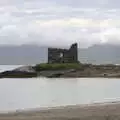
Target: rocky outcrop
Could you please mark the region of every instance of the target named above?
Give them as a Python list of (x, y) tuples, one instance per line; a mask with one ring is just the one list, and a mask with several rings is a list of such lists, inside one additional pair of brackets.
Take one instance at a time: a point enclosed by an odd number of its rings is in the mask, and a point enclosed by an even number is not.
[[(59, 71), (55, 72), (57, 71), (52, 71), (52, 73), (50, 74), (47, 74), (50, 73), (50, 70), (49, 72), (47, 71), (46, 70), (44, 74), (44, 75), (49, 78), (84, 78), (82, 77), (86, 78), (84, 77), (91, 78), (89, 77), (94, 78), (94, 77), (98, 78), (96, 77), (107, 78), (120, 78), (120, 66), (116, 65), (92, 65), (87, 64), (83, 65), (80, 69), (72, 69), (64, 71), (64, 70)], [(46, 73), (47, 73), (46, 75), (45, 74)]]
[(68, 70), (63, 70), (55, 72), (51, 73), (53, 74), (47, 75), (48, 78), (60, 78), (60, 77), (73, 72), (76, 72), (76, 70), (72, 69)]
[(46, 71), (40, 70), (42, 71), (36, 72), (36, 69), (35, 71), (34, 66), (26, 66), (20, 67), (16, 69), (9, 71), (5, 71), (0, 73), (0, 78), (26, 78), (39, 77), (56, 78), (77, 78), (88, 77), (88, 78), (92, 77), (96, 77), (111, 78), (120, 78), (120, 66), (112, 65), (82, 65), (81, 68), (77, 69), (68, 69), (64, 70), (66, 69), (60, 70), (44, 70)]
[(27, 78), (36, 77), (37, 75), (37, 73), (35, 72), (30, 72), (32, 73), (27, 72), (17, 71), (7, 71), (0, 73), (0, 78)]
[(20, 67), (16, 69), (9, 71), (5, 71), (0, 73), (0, 78), (27, 78), (36, 77), (37, 75), (36, 71), (31, 67), (33, 66), (22, 66), (24, 67)]
[(36, 72), (34, 68), (32, 67), (34, 66), (21, 66), (23, 67), (19, 67), (13, 70), (14, 71), (23, 72), (27, 72), (31, 73), (32, 72)]

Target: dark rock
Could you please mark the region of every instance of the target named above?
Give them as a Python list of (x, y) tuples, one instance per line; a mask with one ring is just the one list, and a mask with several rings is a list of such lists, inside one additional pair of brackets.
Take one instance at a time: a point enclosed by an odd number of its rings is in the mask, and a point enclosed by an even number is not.
[(20, 67), (16, 69), (9, 71), (5, 71), (0, 73), (0, 78), (27, 78), (36, 77), (37, 76), (37, 72), (35, 72), (35, 70), (31, 67), (33, 66), (22, 66), (24, 67)]
[(37, 73), (35, 72), (31, 72), (17, 71), (7, 71), (0, 73), (0, 78), (27, 78), (36, 77), (37, 75)]
[(63, 70), (56, 72), (58, 73), (55, 72), (50, 75), (46, 76), (49, 78), (59, 78), (64, 75), (68, 73), (68, 74), (72, 72), (76, 72), (76, 70), (72, 69), (68, 70), (65, 71)]
[(32, 72), (36, 72), (33, 66), (21, 66), (23, 67), (19, 67), (13, 70), (14, 71), (23, 72), (27, 72), (31, 73)]
[(64, 74), (60, 73), (55, 73), (57, 74), (53, 74), (49, 76), (46, 77), (50, 78), (60, 78), (60, 76)]

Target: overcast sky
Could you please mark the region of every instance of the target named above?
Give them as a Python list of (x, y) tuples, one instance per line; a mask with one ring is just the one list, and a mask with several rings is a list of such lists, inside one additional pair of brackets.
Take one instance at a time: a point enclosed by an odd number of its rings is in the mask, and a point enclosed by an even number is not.
[(86, 47), (93, 44), (105, 43), (109, 43), (116, 44), (120, 43), (120, 0), (0, 0), (0, 44), (12, 44), (16, 45), (32, 43), (42, 45), (69, 45), (74, 42), (78, 42), (80, 47)]

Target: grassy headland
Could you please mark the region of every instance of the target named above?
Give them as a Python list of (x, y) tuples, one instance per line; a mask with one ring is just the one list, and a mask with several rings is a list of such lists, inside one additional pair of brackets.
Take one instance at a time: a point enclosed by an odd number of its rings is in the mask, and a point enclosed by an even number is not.
[(56, 63), (52, 64), (44, 63), (40, 63), (42, 64), (38, 64), (34, 67), (36, 71), (41, 71), (45, 70), (43, 71), (48, 70), (62, 70), (65, 69), (63, 70), (68, 69), (77, 69), (81, 68), (81, 64), (79, 63), (58, 63), (60, 64)]
[(34, 66), (24, 66), (21, 68), (16, 69), (11, 71), (7, 71), (0, 73), (0, 78), (8, 77), (7, 78), (11, 77), (16, 78), (16, 77), (20, 78), (27, 77), (35, 77), (39, 76), (51, 78), (67, 78), (65, 77), (73, 78), (90, 77), (97, 77), (116, 78), (120, 78), (120, 65), (112, 65), (108, 64), (104, 65), (94, 65), (90, 64), (74, 63), (58, 63), (50, 64), (46, 63), (42, 63)]
[(115, 78), (120, 78), (120, 66), (116, 65), (112, 65), (108, 64), (104, 65), (94, 65), (90, 64), (74, 63), (56, 63), (52, 64), (44, 63), (40, 63), (42, 64), (38, 64), (34, 67), (35, 71), (39, 73), (40, 71), (40, 75), (46, 77), (59, 77), (57, 78), (61, 77), (65, 78), (66, 77), (71, 77), (69, 78), (73, 77), (75, 78), (84, 77), (98, 77)]

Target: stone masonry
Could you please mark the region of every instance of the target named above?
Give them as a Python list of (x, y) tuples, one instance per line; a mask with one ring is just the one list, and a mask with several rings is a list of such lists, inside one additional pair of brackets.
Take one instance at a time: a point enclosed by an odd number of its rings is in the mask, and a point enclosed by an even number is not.
[(77, 43), (75, 43), (71, 45), (70, 49), (66, 49), (54, 48), (48, 48), (48, 63), (77, 63), (78, 61), (78, 47)]

